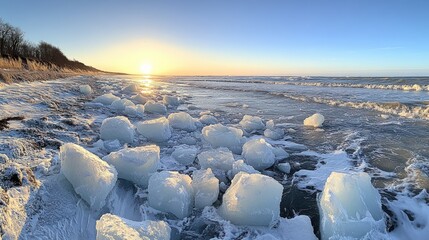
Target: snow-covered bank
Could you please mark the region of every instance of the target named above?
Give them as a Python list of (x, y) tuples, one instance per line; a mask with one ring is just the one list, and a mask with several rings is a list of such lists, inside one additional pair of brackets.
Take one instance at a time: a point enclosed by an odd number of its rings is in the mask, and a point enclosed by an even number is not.
[[(173, 239), (313, 239), (323, 235), (319, 231), (319, 210), (314, 207), (309, 215), (302, 214), (309, 206), (298, 208), (296, 203), (289, 204), (285, 199), (295, 197), (295, 202), (309, 203), (305, 197), (312, 196), (311, 201), (317, 201), (316, 193), (324, 193), (323, 212), (342, 219), (344, 212), (329, 207), (328, 195), (339, 198), (332, 186), (342, 185), (351, 173), (365, 171), (365, 162), (355, 159), (343, 149), (327, 153), (319, 153), (297, 142), (289, 135), (291, 126), (275, 124), (249, 109), (248, 116), (215, 112), (211, 109), (200, 109), (191, 103), (192, 97), (183, 92), (176, 92), (169, 83), (125, 79), (113, 77), (78, 78), (10, 86), (0, 91), (0, 110), (6, 115), (24, 114), (25, 120), (11, 123), (9, 129), (1, 132), (0, 152), (8, 156), (0, 158), (2, 183), (0, 191), (1, 233), (4, 239), (102, 239), (117, 236), (144, 237), (169, 236)], [(353, 194), (362, 197), (374, 195), (376, 211), (383, 209), (374, 219), (387, 224), (377, 236), (385, 237), (408, 236), (417, 240), (428, 227), (423, 214), (429, 209), (422, 202), (426, 194), (407, 202), (405, 194), (397, 198), (384, 198), (385, 191), (373, 189), (368, 177), (365, 181), (353, 181)], [(357, 225), (369, 223), (364, 229), (370, 232), (382, 224), (373, 227), (368, 219), (362, 216), (366, 209), (360, 205), (344, 206), (350, 212), (357, 212), (361, 216), (349, 218)], [(81, 146), (70, 154), (60, 154), (59, 147), (66, 148), (72, 143)], [(82, 94), (78, 86), (89, 84), (94, 93)], [(342, 237), (357, 236), (338, 225)], [(413, 213), (417, 222), (404, 220), (409, 210)], [(123, 107), (111, 107), (116, 100), (128, 105)], [(345, 177), (330, 177), (332, 172), (342, 172)], [(297, 196), (288, 196), (290, 188), (296, 188)], [(110, 92), (102, 102), (94, 98)], [(308, 131), (321, 132), (323, 124), (320, 129), (308, 127)], [(282, 134), (263, 134), (268, 129)], [(418, 226), (416, 230), (403, 230), (408, 226)], [(333, 117), (324, 113), (327, 123)], [(403, 202), (416, 203), (407, 208)], [(137, 111), (128, 109), (133, 103)], [(295, 212), (293, 217), (286, 212)], [(149, 234), (151, 228), (156, 234)]]

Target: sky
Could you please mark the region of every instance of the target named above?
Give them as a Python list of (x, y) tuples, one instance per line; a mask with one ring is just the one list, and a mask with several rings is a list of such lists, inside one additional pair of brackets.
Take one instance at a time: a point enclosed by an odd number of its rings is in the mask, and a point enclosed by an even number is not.
[(149, 68), (152, 74), (171, 75), (301, 75), (347, 76), (429, 76), (429, 1), (423, 0), (410, 1), (402, 0), (300, 0), (293, 1), (255, 0), (197, 0), (193, 1), (141, 0), (73, 0), (39, 0), (35, 1), (13, 0), (0, 0), (0, 18), (24, 31), (27, 40), (36, 43), (45, 41), (59, 47), (68, 57), (106, 71), (138, 73)]

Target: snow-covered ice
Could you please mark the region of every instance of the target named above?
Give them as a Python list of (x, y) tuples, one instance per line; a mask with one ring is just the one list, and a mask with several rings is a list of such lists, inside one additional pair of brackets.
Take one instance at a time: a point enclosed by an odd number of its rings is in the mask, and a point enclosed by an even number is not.
[(89, 95), (93, 92), (91, 87), (89, 85), (85, 84), (86, 85), (80, 85), (79, 88), (80, 93), (87, 95)]
[(114, 101), (119, 100), (120, 100), (120, 98), (116, 96), (111, 93), (109, 93), (96, 97), (93, 101), (93, 102), (100, 103), (104, 105), (111, 105)]
[(190, 215), (194, 205), (194, 191), (192, 185), (192, 179), (187, 175), (172, 171), (164, 171), (155, 173), (149, 178), (148, 195), (148, 201), (150, 206), (158, 210), (165, 212), (174, 214), (177, 218), (182, 219)]
[(320, 228), (322, 239), (341, 238), (357, 238), (355, 239), (369, 238), (378, 232), (385, 232), (384, 214), (381, 207), (381, 197), (377, 190), (372, 186), (370, 176), (366, 173), (362, 172), (358, 173), (348, 173), (332, 172), (328, 178), (320, 198), (319, 207), (321, 219)]
[(219, 194), (219, 181), (214, 175), (211, 169), (209, 168), (205, 170), (197, 170), (193, 172), (192, 177), (192, 185), (194, 190), (195, 196), (195, 208), (203, 208), (207, 206), (211, 206), (217, 199)]
[(199, 163), (201, 167), (201, 168), (205, 169), (209, 168), (214, 169), (219, 169), (224, 171), (228, 171), (231, 170), (234, 162), (234, 157), (232, 153), (229, 149), (225, 148), (219, 148), (217, 149), (208, 150), (201, 152), (198, 156)]
[(271, 177), (260, 174), (251, 174), (240, 172), (235, 176), (226, 192), (223, 196), (222, 204), (219, 209), (219, 212), (221, 216), (235, 224), (239, 225), (268, 226), (280, 217), (280, 203), (283, 191), (283, 186)]
[(272, 166), (275, 162), (275, 155), (273, 152), (273, 147), (262, 138), (258, 139), (254, 139), (247, 142), (243, 145), (243, 151), (242, 155), (246, 163), (247, 164), (253, 166), (257, 170), (263, 170)]
[(250, 132), (258, 130), (262, 130), (266, 127), (265, 126), (261, 118), (256, 116), (245, 115), (241, 121), (239, 123), (241, 126), (245, 131), (250, 133)]
[(152, 101), (151, 99), (144, 104), (144, 112), (147, 113), (165, 114), (167, 113), (167, 109), (165, 105), (161, 103)]
[(176, 128), (174, 129), (179, 129), (187, 131), (192, 131), (196, 130), (195, 120), (187, 113), (185, 112), (180, 112), (176, 113), (171, 113), (168, 117), (169, 122), (171, 127)]
[(321, 127), (325, 120), (324, 116), (323, 115), (319, 113), (316, 113), (311, 116), (305, 119), (304, 121), (304, 125), (307, 126), (312, 126), (318, 128), (316, 127)]
[(90, 205), (90, 207), (97, 210), (104, 206), (106, 197), (115, 185), (117, 178), (117, 173), (116, 169), (100, 159), (99, 157), (93, 154), (82, 147), (72, 143), (67, 143), (60, 147), (61, 171), (68, 180), (73, 186), (76, 193)]
[(161, 117), (159, 118), (136, 123), (137, 132), (141, 134), (145, 137), (150, 141), (159, 142), (163, 142), (168, 140), (171, 136), (171, 131), (170, 127), (169, 122), (165, 117)]
[(232, 127), (228, 127), (221, 124), (215, 124), (207, 126), (202, 129), (202, 135), (205, 141), (211, 144), (211, 146), (215, 148), (218, 147), (226, 147), (236, 154), (241, 154), (242, 150), (243, 143), (245, 142), (245, 138), (243, 136), (243, 130)]
[(160, 148), (155, 145), (148, 145), (139, 147), (122, 149), (116, 152), (113, 152), (103, 158), (103, 160), (115, 167), (118, 173), (118, 177), (124, 179), (128, 180), (145, 188), (147, 187), (149, 178), (152, 173), (156, 172), (159, 163), (160, 155)]
[(175, 148), (171, 155), (176, 161), (183, 165), (187, 165), (191, 164), (195, 161), (197, 154), (198, 149), (194, 146), (184, 145), (180, 145), (176, 147)]
[(171, 229), (167, 223), (163, 221), (152, 221), (148, 220), (140, 222), (134, 221), (127, 219), (108, 213), (103, 215), (96, 223), (97, 236), (96, 237), (97, 240), (137, 240), (141, 239), (154, 240), (170, 240)]
[(131, 123), (127, 117), (121, 116), (116, 116), (118, 117), (113, 117), (104, 119), (101, 126), (100, 131), (100, 135), (101, 139), (106, 140), (113, 140), (117, 139), (122, 142), (129, 143), (133, 142), (134, 136), (135, 130), (134, 132), (134, 127)]

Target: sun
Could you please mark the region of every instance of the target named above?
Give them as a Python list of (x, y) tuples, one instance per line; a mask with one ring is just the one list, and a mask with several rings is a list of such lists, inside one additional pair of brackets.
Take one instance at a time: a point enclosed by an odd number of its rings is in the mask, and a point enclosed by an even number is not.
[(145, 75), (150, 75), (152, 71), (152, 65), (150, 64), (142, 64), (140, 67), (141, 74), (142, 72)]

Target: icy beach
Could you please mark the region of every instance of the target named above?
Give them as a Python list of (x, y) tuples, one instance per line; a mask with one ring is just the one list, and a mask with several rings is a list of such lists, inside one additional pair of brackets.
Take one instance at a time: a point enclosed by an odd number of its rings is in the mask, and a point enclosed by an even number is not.
[(253, 77), (153, 77), (104, 75), (74, 77), (49, 81), (13, 84), (0, 88), (0, 118), (23, 117), (8, 122), (6, 128), (0, 131), (0, 239), (300, 239), (426, 239), (429, 234), (429, 153), (427, 149), (429, 142), (428, 79), (411, 79), (407, 82), (396, 79), (332, 79)]

